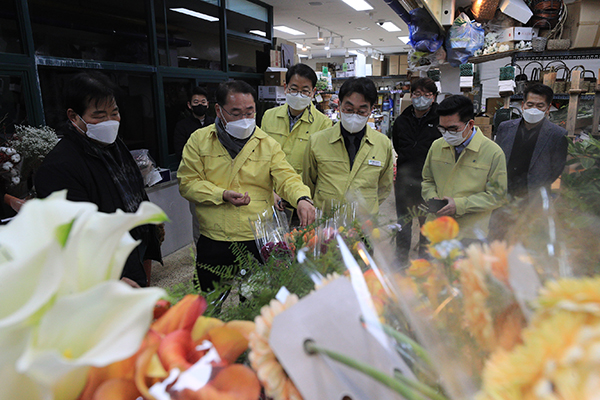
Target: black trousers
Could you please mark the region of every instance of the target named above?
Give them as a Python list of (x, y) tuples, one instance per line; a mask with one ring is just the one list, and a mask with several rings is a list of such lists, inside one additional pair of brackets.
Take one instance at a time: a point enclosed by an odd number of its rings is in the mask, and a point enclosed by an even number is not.
[(200, 234), (197, 245), (196, 269), (200, 286), (203, 291), (212, 291), (214, 288), (214, 282), (221, 282), (223, 277), (203, 267), (203, 265), (212, 267), (225, 266), (235, 266), (235, 256), (231, 249), (232, 243), (238, 243), (243, 246), (254, 255), (257, 260), (261, 260), (259, 251), (254, 240), (248, 241), (235, 242), (217, 241)]
[[(406, 265), (409, 261), (409, 254), (411, 245), (412, 233), (412, 220), (409, 220), (409, 210), (413, 207), (418, 207), (423, 201), (421, 195), (421, 182), (408, 178), (402, 179), (399, 175), (394, 187), (395, 193), (397, 218), (402, 226), (402, 230), (397, 233), (396, 238), (397, 257), (401, 265)], [(420, 243), (425, 243), (425, 238), (420, 235)], [(424, 245), (423, 250), (419, 252), (421, 258), (424, 254)], [(420, 218), (421, 225), (425, 218)]]

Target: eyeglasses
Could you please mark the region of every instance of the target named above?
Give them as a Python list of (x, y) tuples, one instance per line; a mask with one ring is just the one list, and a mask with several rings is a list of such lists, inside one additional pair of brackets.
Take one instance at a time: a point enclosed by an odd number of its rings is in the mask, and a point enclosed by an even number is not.
[(439, 132), (443, 135), (446, 133), (451, 134), (455, 134), (459, 133), (461, 134), (464, 132), (468, 125), (468, 122), (467, 122), (462, 130), (454, 130), (457, 128), (453, 127), (451, 127), (455, 129), (448, 129), (445, 127), (438, 125), (437, 128)]
[(234, 112), (232, 113), (227, 110), (223, 107), (220, 108), (225, 111), (231, 116), (235, 118), (243, 117), (244, 118), (252, 118), (255, 116), (256, 112), (255, 110), (245, 113), (239, 112)]
[(341, 112), (348, 114), (356, 114), (363, 117), (369, 116), (371, 112), (369, 109), (361, 109), (357, 111), (353, 110), (355, 109), (347, 108), (343, 108), (342, 107)]
[(434, 96), (434, 94), (432, 93), (423, 93), (419, 91), (417, 91), (412, 93), (411, 92), (411, 97), (416, 98), (423, 96), (423, 97), (428, 98), (433, 98)]
[(312, 93), (312, 90), (299, 90), (295, 88), (289, 88), (288, 91), (289, 94), (293, 96), (297, 96), (300, 94), (305, 97), (311, 97)]

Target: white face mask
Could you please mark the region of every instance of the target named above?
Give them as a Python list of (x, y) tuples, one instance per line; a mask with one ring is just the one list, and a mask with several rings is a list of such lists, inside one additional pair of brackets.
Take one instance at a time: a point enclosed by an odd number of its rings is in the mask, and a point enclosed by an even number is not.
[(526, 122), (531, 124), (535, 124), (541, 121), (545, 116), (545, 111), (542, 111), (536, 108), (530, 108), (528, 109), (524, 109), (522, 115), (523, 113), (523, 117)]
[(115, 120), (109, 120), (105, 121), (95, 124), (90, 124), (86, 122), (79, 116), (78, 116), (81, 121), (85, 124), (87, 128), (87, 132), (83, 132), (74, 122), (73, 125), (83, 133), (90, 138), (100, 143), (105, 144), (110, 144), (114, 143), (117, 137), (120, 122)]
[(421, 96), (419, 97), (415, 97), (411, 99), (414, 108), (419, 111), (423, 111), (428, 109), (432, 104), (433, 102), (433, 98), (426, 98), (425, 96)]
[(223, 114), (221, 111), (221, 117), (224, 123), (226, 121), (225, 129), (227, 133), (236, 138), (241, 139), (245, 139), (251, 136), (254, 131), (256, 126), (256, 122), (255, 118), (244, 118), (239, 120), (228, 122), (223, 118)]
[(361, 116), (357, 114), (353, 113), (352, 114), (341, 112), (341, 121), (343, 128), (350, 133), (356, 133), (362, 130), (365, 126), (368, 120), (368, 116)]
[(293, 95), (289, 93), (286, 93), (286, 101), (289, 106), (294, 110), (303, 110), (308, 107), (311, 103), (312, 98), (299, 93), (297, 95)]
[(463, 134), (466, 129), (467, 129), (468, 125), (468, 123), (462, 131), (450, 131), (446, 130), (443, 134), (444, 139), (449, 145), (453, 146), (457, 146), (461, 144), (465, 141), (465, 138), (463, 138)]

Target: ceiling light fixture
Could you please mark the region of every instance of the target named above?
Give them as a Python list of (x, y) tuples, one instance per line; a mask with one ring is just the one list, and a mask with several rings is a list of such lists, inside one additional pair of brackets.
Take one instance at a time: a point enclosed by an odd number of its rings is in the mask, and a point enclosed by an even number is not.
[(361, 46), (369, 46), (372, 44), (362, 39), (351, 39), (349, 40)]
[(312, 59), (313, 58), (312, 51), (310, 51), (308, 57), (308, 59)]
[(198, 18), (211, 22), (219, 21), (219, 19), (215, 17), (202, 13), (198, 12), (185, 8), (170, 8), (170, 10), (176, 12), (180, 13), (197, 18)]
[(343, 37), (344, 36), (340, 37), (340, 47), (341, 47), (343, 48), (345, 43), (344, 42)]
[(301, 48), (303, 52), (304, 51), (308, 51), (307, 50), (306, 40), (304, 40)]
[(347, 47), (345, 50), (345, 57), (349, 57), (349, 51)]
[(318, 27), (317, 38), (318, 41), (323, 41), (324, 39), (323, 40), (323, 35), (321, 30), (320, 27)]
[(331, 58), (331, 52), (329, 51), (327, 51), (327, 58)]
[(350, 6), (357, 11), (361, 11), (372, 10), (373, 8), (371, 5), (364, 0), (342, 0), (342, 1)]
[(398, 39), (402, 41), (403, 43), (408, 44), (410, 40), (409, 36), (398, 36)]
[(394, 32), (401, 31), (401, 28), (396, 25), (393, 23), (388, 21), (378, 25), (384, 29), (389, 32)]
[(301, 35), (305, 35), (305, 33), (286, 26), (274, 26), (273, 29), (286, 33), (297, 36)]
[(379, 61), (384, 61), (384, 57), (383, 53), (381, 53), (379, 59), (381, 60)]
[(250, 30), (249, 33), (264, 37), (266, 37), (266, 32), (259, 30)]
[(327, 43), (324, 48), (326, 50), (330, 50), (332, 42), (332, 36), (330, 36)]
[(298, 57), (301, 58), (306, 58), (309, 56), (305, 54), (299, 54)]

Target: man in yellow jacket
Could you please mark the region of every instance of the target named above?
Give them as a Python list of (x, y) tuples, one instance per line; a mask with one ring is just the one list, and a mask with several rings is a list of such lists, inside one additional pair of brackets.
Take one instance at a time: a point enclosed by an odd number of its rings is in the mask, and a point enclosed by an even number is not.
[(213, 283), (235, 272), (234, 263), (235, 257), (230, 248), (232, 243), (237, 242), (244, 246), (260, 259), (249, 220), (254, 220), (261, 213), (273, 206), (273, 189), (286, 196), (297, 208), (302, 226), (309, 224), (315, 220), (315, 212), (308, 187), (303, 184), (301, 178), (286, 160), (279, 144), (255, 125), (255, 90), (246, 83), (241, 81), (223, 82), (216, 91), (216, 124), (194, 131), (184, 148), (178, 175), (181, 196), (196, 203), (196, 211), (200, 224), (200, 237), (197, 243), (197, 271), (202, 290), (212, 290)]
[[(301, 175), (304, 154), (310, 136), (314, 133), (331, 127), (332, 121), (322, 113), (311, 103), (316, 90), (317, 76), (312, 68), (304, 64), (296, 64), (288, 69), (286, 73), (286, 83), (285, 87), (286, 99), (286, 104), (267, 110), (262, 118), (261, 129), (270, 135), (281, 145), (287, 160), (297, 172)], [(275, 193), (275, 203), (279, 210), (283, 210), (283, 206), (279, 203), (280, 197)]]
[[(507, 186), (506, 160), (502, 149), (490, 139), (486, 138), (474, 124), (473, 103), (466, 96), (454, 95), (441, 102), (437, 109), (439, 117), (439, 129), (443, 136), (432, 144), (423, 168), (422, 198), (426, 201), (432, 199), (445, 199), (448, 203), (436, 212), (437, 216), (453, 216), (460, 226), (459, 238), (467, 245), (475, 241), (485, 240), (488, 234), (489, 219), (493, 210), (501, 206), (506, 196)], [(434, 219), (431, 215), (428, 219)]]
[(377, 91), (373, 82), (367, 78), (351, 78), (342, 85), (339, 92), (341, 116), (341, 122), (326, 130), (313, 134), (310, 138), (303, 165), (303, 180), (311, 189), (316, 206), (326, 209), (347, 199), (358, 200), (359, 204), (367, 213), (378, 214), (380, 204), (390, 195), (393, 184), (393, 155), (391, 142), (388, 137), (370, 128), (366, 123), (377, 98)]

